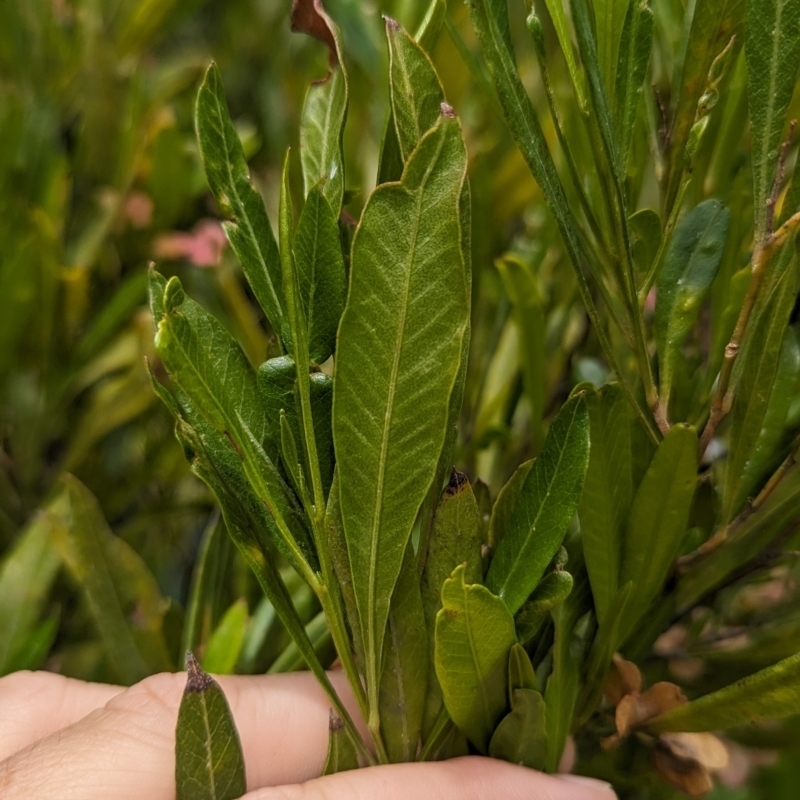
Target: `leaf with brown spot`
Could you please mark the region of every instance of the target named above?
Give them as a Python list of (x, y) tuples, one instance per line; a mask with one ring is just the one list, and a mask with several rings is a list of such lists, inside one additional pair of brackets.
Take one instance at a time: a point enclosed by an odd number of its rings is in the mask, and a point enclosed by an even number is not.
[(338, 62), (337, 44), (335, 38), (333, 24), (325, 11), (321, 0), (293, 0), (291, 12), (291, 28), (293, 32), (304, 33), (317, 39), (327, 45), (331, 51), (330, 56), (331, 66)]

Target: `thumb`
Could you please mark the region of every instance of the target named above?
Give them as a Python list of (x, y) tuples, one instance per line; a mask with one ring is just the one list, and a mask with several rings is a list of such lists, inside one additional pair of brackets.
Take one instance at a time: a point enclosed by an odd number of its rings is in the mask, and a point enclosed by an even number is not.
[(375, 800), (407, 800), (412, 797), (433, 800), (529, 800), (534, 797), (544, 800), (615, 800), (616, 796), (610, 785), (582, 777), (545, 775), (526, 768), (491, 759), (472, 756), (435, 763), (389, 765), (345, 772), (312, 780), (305, 783), (258, 790), (247, 794), (240, 800)]

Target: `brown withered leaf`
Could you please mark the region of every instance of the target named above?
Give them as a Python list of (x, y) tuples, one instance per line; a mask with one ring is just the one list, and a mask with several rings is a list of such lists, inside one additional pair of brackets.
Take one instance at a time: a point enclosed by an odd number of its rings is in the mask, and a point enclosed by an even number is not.
[(640, 694), (642, 686), (642, 677), (639, 668), (632, 662), (626, 660), (617, 652), (613, 657), (613, 662), (604, 686), (604, 695), (608, 703), (613, 706), (617, 706), (626, 695)]
[(291, 11), (291, 31), (304, 33), (317, 39), (328, 46), (330, 53), (330, 61), (332, 66), (336, 64), (339, 58), (336, 38), (332, 21), (325, 11), (321, 0), (293, 0)]
[(617, 731), (620, 737), (626, 736), (630, 731), (662, 713), (687, 702), (686, 698), (678, 686), (669, 682), (658, 682), (641, 694), (631, 694), (624, 696), (617, 706), (615, 716)]
[(659, 741), (671, 750), (674, 755), (684, 760), (692, 760), (697, 762), (708, 770), (717, 771), (725, 768), (729, 761), (729, 753), (725, 744), (714, 734), (702, 732), (704, 733), (665, 733), (660, 736)]
[(699, 797), (709, 792), (714, 786), (708, 770), (696, 761), (689, 759), (683, 759), (674, 754), (668, 746), (659, 742), (653, 750), (652, 761), (654, 768), (662, 778), (691, 797)]

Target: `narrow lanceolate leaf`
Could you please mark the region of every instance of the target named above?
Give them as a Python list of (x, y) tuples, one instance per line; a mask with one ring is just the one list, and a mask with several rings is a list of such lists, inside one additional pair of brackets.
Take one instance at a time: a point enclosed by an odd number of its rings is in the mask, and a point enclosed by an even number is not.
[[(614, 96), (614, 121), (619, 148), (620, 162), (624, 174), (628, 163), (635, 124), (644, 88), (644, 83), (651, 55), (653, 41), (654, 19), (649, 0), (631, 0), (627, 12), (622, 30), (619, 51), (619, 61), (616, 73)], [(601, 49), (601, 65), (603, 60)]]
[(306, 663), (320, 683), (348, 729), (348, 734), (355, 743), (358, 736), (351, 719), (334, 689), (315, 651), (292, 599), (271, 556), (271, 545), (265, 534), (270, 523), (264, 522), (268, 515), (264, 505), (250, 488), (245, 478), (240, 459), (225, 436), (217, 431), (203, 418), (188, 406), (184, 397), (178, 404), (160, 384), (155, 384), (156, 390), (176, 417), (176, 435), (195, 475), (207, 484), (213, 493), (220, 507), (228, 533), (258, 582)]
[(570, 573), (562, 569), (557, 569), (545, 575), (530, 597), (523, 605), (515, 616), (515, 623), (518, 637), (521, 643), (526, 644), (533, 639), (543, 626), (553, 611), (567, 599), (574, 587), (574, 579)]
[(618, 56), (623, 29), (630, 6), (639, 4), (637, 0), (594, 0), (595, 23), (599, 61), (602, 74), (608, 96), (611, 96), (615, 85), (618, 65)]
[(329, 47), (331, 68), (324, 80), (313, 83), (307, 91), (301, 118), (300, 137), (301, 162), (306, 196), (319, 184), (337, 219), (341, 209), (345, 183), (344, 161), (342, 147), (342, 137), (347, 115), (348, 103), (348, 83), (343, 61), (339, 31), (319, 2), (297, 2), (293, 4), (292, 17), (293, 30), (304, 32), (321, 40)]
[(401, 156), (405, 163), (420, 139), (438, 121), (441, 105), (445, 99), (441, 85), (429, 56), (395, 21), (386, 17), (386, 33), (389, 46), (389, 68), (391, 109)]
[(637, 488), (652, 453), (652, 446), (644, 434), (640, 424), (633, 417), (624, 395), (617, 384), (608, 384), (598, 391), (587, 392), (586, 399), (590, 421), (590, 457), (578, 513), (580, 519), (583, 548), (599, 623), (603, 627), (609, 609), (618, 590), (626, 521)]
[(431, 0), (428, 10), (417, 30), (414, 37), (419, 44), (427, 53), (431, 53), (437, 42), (447, 14), (447, 4), (446, 0)]
[(654, 732), (688, 732), (721, 730), (754, 723), (780, 719), (796, 714), (800, 699), (800, 652), (729, 686), (676, 708), (655, 718), (647, 727)]
[[(680, 91), (674, 110), (670, 138), (670, 156), (665, 207), (669, 210), (674, 202), (684, 169), (684, 153), (695, 118), (698, 102), (707, 85), (709, 71), (713, 61), (728, 44), (732, 36), (737, 35), (736, 52), (742, 41), (741, 31), (745, 14), (745, 0), (696, 0), (685, 50), (685, 57), (678, 86)], [(735, 59), (736, 51), (730, 56)]]
[(213, 63), (208, 70), (198, 95), (196, 111), (196, 123), (199, 147), (208, 182), (220, 211), (229, 221), (225, 226), (227, 236), (256, 298), (273, 328), (280, 336), (285, 337), (281, 285), (281, 270), (278, 249), (262, 198), (250, 179), (244, 152), (229, 113), (219, 71)]
[(310, 189), (299, 220), (294, 241), (294, 253), (300, 297), (308, 331), (309, 357), (312, 364), (321, 364), (333, 353), (338, 325), (344, 306), (346, 291), (346, 275), (337, 218), (324, 193), (324, 182)]
[(301, 513), (275, 466), (262, 447), (267, 431), (267, 424), (257, 385), (256, 375), (240, 348), (218, 321), (185, 295), (176, 277), (166, 284), (162, 297), (163, 314), (157, 321), (156, 348), (172, 379), (200, 413), (217, 431), (229, 439), (231, 450), (235, 450), (254, 492), (267, 509), (271, 533), (276, 544), (301, 574), (315, 558)]
[(436, 616), (442, 605), (441, 594), (444, 582), (460, 564), (466, 564), (465, 579), (468, 583), (480, 583), (482, 578), (481, 549), (481, 525), (480, 514), (472, 488), (466, 475), (455, 470), (436, 507), (420, 586), (428, 641), (428, 678), (425, 720), (426, 733), (433, 724), (441, 708), (442, 699), (441, 690), (435, 676), (434, 649), (434, 633)]
[[(739, 372), (731, 415), (730, 442), (723, 491), (723, 519), (728, 522), (740, 511), (749, 493), (755, 489), (754, 480), (759, 478), (750, 471), (757, 465), (752, 463), (760, 438), (766, 433), (765, 426), (773, 392), (780, 389), (776, 384), (785, 336), (795, 336), (787, 327), (795, 296), (795, 281), (793, 270), (786, 270), (775, 283), (767, 297), (758, 306), (737, 365)], [(768, 436), (780, 438), (786, 411), (778, 423), (779, 431), (770, 431)], [(791, 349), (786, 356), (793, 362)]]
[(333, 428), (339, 475), (341, 508), (362, 627), (369, 687), (376, 692), (389, 603), (417, 512), (432, 482), (445, 438), (450, 397), (459, 370), (469, 308), (461, 246), (459, 203), (466, 170), (466, 153), (458, 120), (446, 115), (422, 140), (406, 166), (401, 183), (380, 186), (369, 199), (353, 241), (349, 298), (340, 326), (334, 391)]
[(622, 639), (626, 637), (660, 591), (678, 554), (686, 529), (697, 480), (697, 437), (694, 428), (683, 423), (672, 427), (661, 442), (636, 493), (627, 523), (620, 576), (620, 587), (631, 581), (634, 585), (626, 606), (625, 619), (621, 627)]
[(139, 556), (121, 539), (112, 534), (97, 501), (87, 488), (71, 475), (61, 477), (60, 490), (46, 511), (52, 522), (53, 544), (82, 592), (112, 668), (121, 682), (131, 684), (155, 672), (171, 669), (172, 665), (164, 639), (163, 622), (168, 604), (161, 594), (155, 579)]
[(679, 224), (669, 245), (663, 266), (658, 276), (655, 327), (656, 339), (659, 356), (661, 398), (664, 405), (668, 405), (673, 378), (685, 338), (695, 325), (702, 304), (719, 269), (726, 244), (730, 220), (730, 211), (717, 200), (709, 199), (699, 204)]
[(385, 652), (379, 699), (382, 737), (390, 759), (393, 763), (414, 761), (416, 757), (421, 735), (426, 699), (428, 656), (426, 629), (416, 561), (411, 543), (409, 542), (400, 575), (392, 598), (384, 647)]
[(521, 491), (534, 464), (534, 459), (521, 463), (514, 472), (498, 494), (492, 507), (488, 528), (488, 539), (490, 547), (495, 551), (503, 539), (513, 516)]
[(187, 652), (187, 681), (179, 711), (176, 733), (176, 800), (235, 800), (246, 792), (245, 765), (239, 736), (225, 696), (216, 681), (204, 672), (192, 654)]
[(552, 423), (543, 447), (523, 485), (507, 530), (492, 561), (486, 582), (489, 589), (503, 598), (512, 613), (516, 612), (535, 588), (562, 541), (569, 523), (578, 506), (589, 458), (589, 419), (584, 395), (577, 395), (566, 403)]
[(329, 735), (327, 756), (322, 775), (328, 775), (359, 768), (358, 753), (348, 737), (343, 722), (337, 713), (331, 708), (329, 722)]
[(246, 599), (239, 599), (230, 606), (209, 638), (202, 661), (203, 670), (217, 674), (233, 674), (244, 642), (248, 621), (248, 608)]
[(435, 634), (435, 655), (436, 671), (443, 693), (445, 705), (453, 721), (482, 754), (487, 752), (492, 733), (506, 710), (508, 701), (508, 655), (516, 640), (514, 622), (503, 601), (483, 586), (466, 584), (464, 567), (460, 566), (444, 584), (442, 592), (443, 609), (437, 614)]
[(755, 237), (757, 243), (763, 242), (772, 218), (769, 202), (778, 167), (778, 152), (789, 106), (795, 86), (800, 65), (800, 0), (747, 0), (747, 36), (745, 46), (748, 74), (748, 101), (750, 110), (754, 191)]
[(544, 0), (552, 20), (561, 48), (567, 63), (568, 69), (577, 98), (579, 107), (584, 110), (587, 106), (583, 73), (578, 65), (572, 42), (572, 36), (564, 6), (563, 0)]
[(53, 524), (45, 514), (37, 514), (28, 526), (19, 534), (16, 542), (0, 564), (0, 676), (11, 671), (17, 657), (39, 622), (61, 562), (58, 551), (53, 545)]
[(522, 645), (518, 643), (511, 648), (509, 656), (508, 675), (509, 673), (509, 691), (511, 695), (517, 689), (538, 690), (538, 682), (530, 658)]

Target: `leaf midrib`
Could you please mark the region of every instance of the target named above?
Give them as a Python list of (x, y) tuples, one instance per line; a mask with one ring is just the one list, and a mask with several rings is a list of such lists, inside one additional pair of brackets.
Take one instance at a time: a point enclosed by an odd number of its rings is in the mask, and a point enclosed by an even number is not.
[[(441, 142), (435, 159), (431, 159), (422, 180), (417, 188), (417, 197), (413, 225), (412, 242), (406, 262), (407, 267), (401, 304), (401, 312), (398, 327), (398, 345), (395, 350), (389, 382), (388, 402), (384, 418), (376, 488), (376, 498), (373, 514), (373, 523), (370, 538), (370, 551), (368, 580), (369, 628), (367, 632), (368, 651), (371, 655), (373, 669), (377, 671), (377, 644), (376, 640), (377, 624), (376, 614), (377, 550), (385, 483), (388, 443), (394, 404), (395, 392), (404, 332), (408, 311), (410, 286), (413, 261), (418, 242), (419, 225), (424, 194), (424, 189), (438, 160), (442, 147)], [(403, 186), (404, 191), (411, 193)]]
[(224, 115), (218, 92), (214, 91), (213, 100), (216, 106), (218, 118), (221, 122), (221, 130), (225, 156), (224, 163), (232, 196), (235, 197), (240, 210), (240, 219), (233, 222), (240, 227), (244, 226), (249, 237), (253, 243), (260, 262), (275, 305), (276, 312), (280, 318), (276, 322), (279, 327), (282, 322), (281, 315), (281, 305), (271, 278), (268, 267), (249, 217), (245, 210), (245, 204), (239, 193), (231, 164), (231, 151), (229, 145)]

